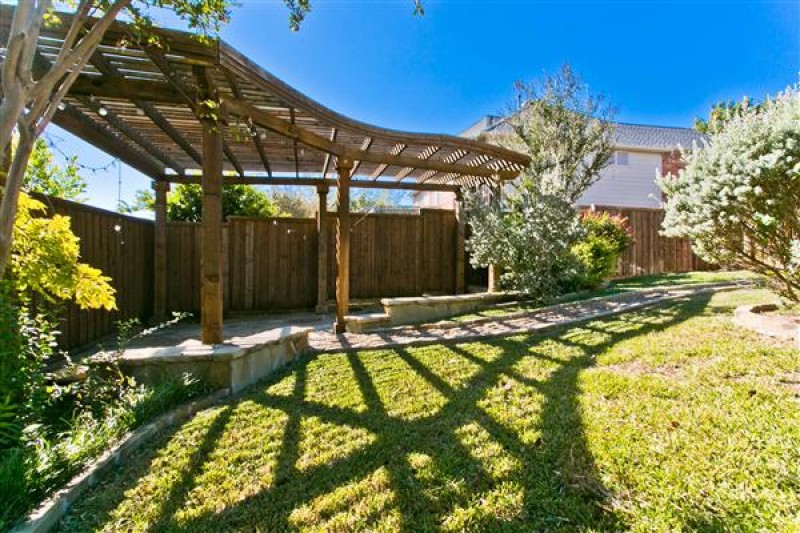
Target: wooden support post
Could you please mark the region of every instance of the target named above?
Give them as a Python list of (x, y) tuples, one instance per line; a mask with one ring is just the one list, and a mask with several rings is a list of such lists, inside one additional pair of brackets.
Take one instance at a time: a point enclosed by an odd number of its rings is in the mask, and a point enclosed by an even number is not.
[(317, 187), (318, 198), (317, 227), (318, 247), (317, 245), (318, 257), (317, 288), (317, 300), (316, 313), (327, 313), (328, 306), (327, 302), (328, 298), (328, 227), (327, 204), (327, 196), (329, 189), (327, 185), (322, 185)]
[(463, 192), (460, 190), (456, 192), (455, 207), (456, 228), (455, 261), (455, 294), (462, 294), (466, 292), (466, 267), (465, 246), (466, 224), (463, 201)]
[(202, 259), (201, 320), (202, 340), (203, 344), (218, 344), (223, 342), (223, 312), (222, 257), (222, 156), (223, 152), (222, 135), (217, 122), (202, 119), (203, 141), (202, 153), (203, 159), (202, 187), (203, 191), (202, 224)]
[(353, 161), (343, 158), (337, 158), (337, 170), (338, 174), (337, 195), (338, 202), (337, 213), (337, 272), (336, 295), (336, 321), (334, 325), (334, 332), (338, 334), (346, 331), (345, 317), (348, 313), (349, 309), (350, 241), (350, 181)]
[(152, 182), (155, 195), (154, 258), (154, 301), (153, 318), (156, 323), (163, 322), (167, 317), (167, 196), (170, 186), (169, 182), (160, 180)]
[[(501, 272), (500, 266), (495, 264), (490, 264), (488, 270), (488, 292), (492, 293), (497, 292), (498, 288), (497, 286)], [(502, 183), (491, 187), (491, 197), (490, 201), (494, 210), (500, 211), (502, 208)]]

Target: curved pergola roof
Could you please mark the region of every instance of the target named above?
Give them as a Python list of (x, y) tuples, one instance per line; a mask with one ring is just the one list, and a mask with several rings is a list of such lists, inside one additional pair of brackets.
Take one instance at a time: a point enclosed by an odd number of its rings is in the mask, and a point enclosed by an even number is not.
[[(333, 175), (337, 158), (346, 158), (353, 162), (353, 184), (372, 182), (375, 187), (407, 184), (407, 188), (447, 189), (463, 185), (475, 185), (493, 179), (514, 179), (529, 161), (525, 155), (482, 142), (453, 136), (402, 132), (362, 123), (333, 111), (292, 88), (220, 40), (204, 44), (188, 33), (159, 29), (160, 47), (137, 44), (129, 26), (116, 22), (69, 92), (53, 122), (117, 157), (156, 180), (192, 181), (202, 168), (202, 127), (197, 115), (200, 102), (210, 94), (219, 101), (224, 141), (224, 168), (228, 180), (253, 183), (301, 183)], [(37, 65), (44, 71), (60, 49), (66, 27), (42, 30)]]

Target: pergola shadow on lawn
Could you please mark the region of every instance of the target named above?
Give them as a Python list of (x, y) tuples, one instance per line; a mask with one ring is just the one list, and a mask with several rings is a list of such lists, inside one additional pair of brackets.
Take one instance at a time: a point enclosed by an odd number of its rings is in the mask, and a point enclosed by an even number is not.
[[(342, 492), (333, 509), (318, 511), (326, 520), (341, 512), (351, 513), (352, 527), (377, 527), (380, 521), (389, 530), (416, 531), (444, 528), (488, 530), (592, 527), (617, 531), (624, 526), (610, 508), (611, 493), (602, 485), (584, 434), (580, 402), (579, 375), (593, 365), (597, 354), (628, 338), (666, 329), (703, 312), (710, 296), (706, 295), (659, 307), (530, 336), (495, 339), (486, 343), (448, 346), (448, 360), (425, 360), (425, 348), (400, 348), (378, 352), (348, 352), (345, 356), (364, 403), (356, 409), (307, 400), (310, 366), (319, 356), (303, 359), (218, 410), (177, 477), (173, 480), (156, 516), (142, 525), (157, 530), (215, 531), (264, 528), (272, 532), (299, 528), (306, 514), (297, 511), (319, 499)], [(271, 483), (238, 501), (179, 518), (179, 514), (198, 502), (192, 494), (199, 476), (204, 474), (223, 435), (235, 422), (238, 411), (249, 402), (284, 413), (286, 421), (274, 447), (266, 434), (244, 446), (276, 448)], [(399, 363), (441, 396), (439, 409), (419, 417), (407, 417), (386, 407), (386, 390), (380, 390), (382, 376), (366, 367), (371, 353), (386, 365)], [(164, 448), (176, 435), (164, 435), (158, 445), (120, 474), (125, 490), (116, 490), (112, 496), (101, 485), (102, 505), (87, 512), (80, 501), (75, 513), (100, 526), (126, 526), (114, 512), (125, 499), (141, 499), (129, 492), (147, 476)], [(332, 438), (335, 444), (358, 446), (343, 457), (309, 466), (302, 464), (303, 421), (314, 418), (328, 424), (367, 432), (373, 440)], [(519, 414), (516, 395), (542, 395), (541, 411)], [(531, 356), (550, 371), (545, 377), (533, 377), (515, 368)], [(574, 350), (575, 356), (562, 359), (545, 354), (549, 342)], [(465, 444), (465, 438), (488, 443), (484, 456)], [(492, 412), (491, 397), (501, 401), (498, 406), (513, 413), (506, 419)], [(229, 484), (249, 474), (241, 464)], [(345, 488), (362, 485), (354, 502)], [(80, 529), (88, 526), (69, 517), (66, 525)], [(281, 393), (269, 391), (291, 381), (292, 386)], [(596, 343), (580, 340), (589, 333), (600, 340)], [(525, 430), (510, 426), (531, 423)], [(471, 375), (463, 368), (478, 368)], [(502, 456), (500, 463), (486, 462)], [(338, 383), (327, 384), (336, 391)], [(327, 446), (321, 439), (314, 445)], [(497, 357), (486, 358), (494, 350)]]

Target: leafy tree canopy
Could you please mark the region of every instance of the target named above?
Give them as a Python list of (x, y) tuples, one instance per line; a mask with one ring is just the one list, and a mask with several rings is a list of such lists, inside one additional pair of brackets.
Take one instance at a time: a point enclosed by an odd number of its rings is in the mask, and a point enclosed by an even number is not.
[(601, 95), (591, 93), (581, 79), (567, 64), (560, 72), (533, 83), (516, 85), (518, 109), (514, 110), (506, 120), (507, 132), (498, 133), (489, 140), (530, 155), (531, 163), (517, 180), (487, 195), (485, 191), (476, 191), (467, 195), (467, 220), (472, 231), (468, 244), (471, 251), (471, 261), (476, 268), (496, 264), (502, 268), (501, 284), (542, 300), (557, 295), (566, 282), (579, 274), (580, 263), (571, 254), (572, 246), (584, 235), (574, 205), (587, 188), (599, 179), (599, 173), (610, 161), (613, 151), (613, 109)]
[(23, 189), (28, 192), (33, 192), (66, 199), (74, 201), (83, 202), (87, 187), (86, 180), (80, 175), (76, 155), (68, 158), (64, 167), (55, 163), (52, 151), (48, 147), (46, 142), (42, 139), (37, 139), (27, 167), (23, 184)]
[(55, 215), (49, 218), (41, 215), (45, 212), (45, 206), (22, 192), (14, 229), (14, 235), (9, 272), (9, 276), (21, 300), (25, 300), (30, 293), (35, 293), (51, 301), (64, 300), (74, 300), (81, 308), (116, 310), (115, 290), (110, 284), (110, 279), (99, 270), (79, 261), (79, 238), (71, 232), (69, 217)]
[[(232, 216), (259, 217), (268, 217), (285, 216), (281, 211), (277, 203), (267, 194), (249, 185), (224, 185), (222, 195), (223, 218)], [(200, 185), (194, 184), (181, 184), (169, 193), (167, 201), (168, 218), (174, 221), (199, 222), (202, 218), (202, 189)], [(124, 204), (119, 207), (121, 212), (132, 212), (154, 209), (154, 196), (152, 191), (140, 190), (137, 194), (136, 201), (132, 204)]]
[(741, 101), (735, 101), (731, 100), (719, 102), (713, 105), (708, 119), (696, 118), (694, 126), (697, 131), (707, 134), (714, 133), (720, 133), (727, 123), (733, 119), (742, 115), (746, 112), (753, 111), (758, 112), (763, 109), (764, 104), (753, 100), (748, 97), (744, 97)]

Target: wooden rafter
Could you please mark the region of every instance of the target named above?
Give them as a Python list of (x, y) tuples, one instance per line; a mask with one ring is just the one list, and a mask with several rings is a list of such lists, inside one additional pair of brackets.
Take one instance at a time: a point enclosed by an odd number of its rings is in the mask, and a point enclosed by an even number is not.
[(66, 103), (64, 109), (58, 110), (54, 116), (53, 122), (59, 126), (80, 138), (84, 139), (124, 162), (133, 168), (154, 179), (163, 175), (163, 167), (161, 163), (155, 160), (148, 154), (139, 154), (138, 150), (133, 150), (124, 142), (119, 139), (119, 135), (106, 126), (95, 122), (76, 107)]
[[(369, 150), (374, 140), (370, 137), (366, 137), (362, 143), (361, 147), (361, 151), (365, 152)], [(354, 177), (356, 175), (357, 171), (361, 164), (361, 160), (355, 160), (351, 173)]]
[[(201, 166), (203, 160), (197, 151), (166, 118), (162, 115), (154, 105), (138, 98), (131, 98), (131, 102), (144, 112), (148, 117), (155, 124), (190, 157)], [(108, 79), (124, 82), (126, 81), (114, 65), (107, 61), (103, 55), (97, 52), (92, 56), (91, 63)]]
[(179, 174), (185, 174), (185, 169), (178, 162), (154, 145), (135, 128), (131, 126), (123, 119), (115, 113), (99, 100), (88, 97), (78, 97), (82, 104), (89, 108), (109, 124), (109, 126), (125, 135), (129, 140), (137, 145), (144, 151), (162, 163), (167, 167), (172, 169)]
[[(267, 154), (254, 126), (250, 123), (251, 132), (251, 136), (262, 163), (269, 177), (272, 177), (272, 171)], [(225, 75), (229, 85), (235, 97), (241, 99), (245, 99), (236, 81), (235, 77), (231, 72), (226, 70)]]
[[(329, 171), (332, 157), (332, 155), (330, 152), (326, 152), (322, 172), (321, 174), (322, 178), (326, 178)], [(338, 131), (335, 127), (331, 129), (330, 139), (329, 137), (330, 142), (335, 142), (337, 137)]]
[(119, 98), (131, 100), (138, 99), (150, 102), (169, 104), (183, 104), (185, 100), (181, 94), (177, 92), (171, 84), (162, 82), (146, 80), (102, 77), (82, 74), (73, 84), (70, 90), (71, 94), (75, 95), (94, 96), (100, 98)]
[[(395, 156), (385, 153), (381, 153), (351, 149), (291, 123), (272, 114), (221, 92), (220, 98), (223, 108), (227, 109), (230, 114), (245, 118), (251, 118), (256, 124), (311, 147), (349, 160), (391, 165), (411, 168), (410, 172), (416, 169), (449, 171), (466, 175), (474, 175), (490, 178), (510, 179), (516, 177), (516, 173), (504, 172), (496, 172), (490, 169), (481, 168), (477, 169), (463, 165), (448, 165), (441, 161), (430, 161), (431, 153), (429, 157)], [(434, 147), (436, 152), (441, 147)]]
[[(208, 95), (215, 99), (219, 93), (211, 76), (211, 71), (207, 66), (196, 66), (192, 68), (198, 89), (198, 93)], [(225, 156), (240, 176), (244, 175), (243, 168), (227, 142), (223, 138), (222, 143), (222, 149)], [(220, 120), (220, 127), (228, 121), (227, 120)], [(222, 111), (224, 116), (224, 109)]]
[[(427, 182), (436, 185), (513, 179), (530, 161), (525, 155), (477, 141), (446, 135), (411, 133), (372, 126), (336, 113), (295, 90), (219, 40), (201, 43), (185, 33), (154, 28), (160, 42), (155, 46), (137, 39), (125, 23), (115, 23), (65, 98), (66, 104), (78, 104), (76, 110), (86, 114), (81, 120), (61, 114), (60, 119), (73, 125), (95, 123), (87, 138), (102, 147), (113, 146), (115, 155), (129, 151), (146, 172), (164, 174), (164, 168), (194, 171), (201, 165), (198, 122), (211, 112), (228, 139), (221, 147), (224, 163), (241, 177), (261, 175), (302, 177), (322, 170), (324, 178), (331, 176), (333, 163), (343, 160), (351, 162), (353, 174), (375, 181)], [(38, 51), (47, 58), (53, 58), (66, 35), (63, 25), (44, 29)], [(110, 142), (100, 142), (98, 132), (113, 132)], [(214, 99), (223, 105), (205, 110), (204, 101)], [(248, 128), (249, 140), (238, 136), (239, 128)], [(0, 29), (8, 22), (0, 19)]]
[[(439, 146), (430, 146), (423, 151), (418, 158), (421, 161), (427, 161), (437, 153), (440, 151), (441, 147)], [(410, 165), (398, 172), (395, 177), (395, 181), (400, 181), (405, 178), (413, 172), (417, 167)], [(436, 169), (429, 169), (432, 170), (438, 170)]]
[[(185, 85), (179, 75), (175, 72), (162, 50), (153, 46), (147, 46), (142, 49), (148, 57), (168, 81), (175, 91), (179, 93), (192, 112), (197, 116), (199, 109), (195, 98), (190, 90)], [(227, 142), (223, 140), (223, 152), (239, 175), (243, 175), (244, 171), (233, 153), (230, 149)], [(197, 79), (198, 83), (208, 83), (208, 76), (199, 76), (203, 80)], [(196, 69), (201, 69), (205, 70), (205, 67), (199, 66), (195, 66)]]
[[(378, 180), (383, 174), (390, 165), (384, 163), (384, 164), (379, 165), (370, 177), (370, 179), (374, 180)], [(397, 143), (389, 154), (394, 155), (400, 155), (409, 145), (402, 143)]]

